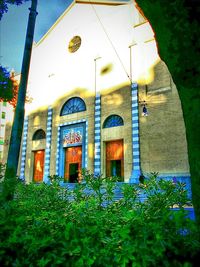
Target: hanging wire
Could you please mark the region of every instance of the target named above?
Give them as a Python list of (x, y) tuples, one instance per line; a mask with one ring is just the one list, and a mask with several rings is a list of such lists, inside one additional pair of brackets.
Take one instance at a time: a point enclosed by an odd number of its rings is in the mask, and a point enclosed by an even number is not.
[(120, 63), (127, 76), (131, 83), (132, 83), (131, 79), (127, 71), (126, 70), (126, 69), (117, 51), (107, 32), (97, 12), (91, 1), (92, 0), (89, 0), (90, 4), (91, 5), (94, 12), (104, 32), (108, 39), (108, 40), (110, 43)]

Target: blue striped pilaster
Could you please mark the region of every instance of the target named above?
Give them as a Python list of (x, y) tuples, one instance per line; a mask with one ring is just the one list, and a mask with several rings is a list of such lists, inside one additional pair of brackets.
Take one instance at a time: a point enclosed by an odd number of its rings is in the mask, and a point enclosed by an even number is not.
[(24, 121), (23, 134), (22, 151), (21, 158), (20, 175), (20, 179), (25, 180), (25, 167), (26, 155), (27, 143), (28, 127), (28, 117), (26, 117)]
[(94, 125), (94, 146), (95, 151), (94, 152), (94, 174), (96, 175), (100, 175), (101, 173), (101, 97), (99, 93), (97, 93), (95, 98), (95, 102)]
[(139, 120), (138, 101), (138, 86), (136, 83), (132, 83), (131, 88), (132, 106), (131, 105), (132, 119), (132, 161), (133, 159), (132, 166), (132, 173), (130, 178), (130, 182), (133, 183), (138, 183), (139, 181), (139, 177), (141, 173), (140, 164), (140, 151), (139, 132)]
[(59, 175), (59, 164), (60, 152), (59, 154), (60, 148), (60, 126), (58, 126), (57, 137), (57, 147), (56, 162), (56, 175)]
[(85, 139), (85, 167), (87, 170), (88, 164), (88, 121), (85, 122), (86, 124)]
[(53, 111), (51, 107), (48, 108), (47, 118), (47, 122), (46, 137), (46, 141), (45, 158), (44, 175), (44, 182), (48, 182), (49, 180), (48, 176), (50, 175), (50, 161), (51, 145), (52, 128), (52, 117)]

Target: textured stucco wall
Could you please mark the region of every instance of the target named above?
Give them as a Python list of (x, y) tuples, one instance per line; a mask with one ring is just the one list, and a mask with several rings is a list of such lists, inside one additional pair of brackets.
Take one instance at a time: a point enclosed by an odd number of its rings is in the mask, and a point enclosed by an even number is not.
[(146, 87), (142, 85), (139, 89), (141, 101), (146, 99), (149, 117), (141, 117), (142, 104), (140, 107), (140, 137), (141, 159), (141, 167), (144, 172), (152, 172), (154, 171), (162, 173), (189, 173), (189, 168), (187, 152), (187, 145), (183, 117), (180, 100), (177, 91), (175, 84), (174, 84), (166, 66), (162, 61), (155, 68), (155, 81)]

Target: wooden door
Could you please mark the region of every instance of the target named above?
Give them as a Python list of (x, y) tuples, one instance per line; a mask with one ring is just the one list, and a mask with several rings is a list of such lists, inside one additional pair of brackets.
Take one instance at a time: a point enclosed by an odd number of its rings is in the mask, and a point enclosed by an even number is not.
[(41, 182), (43, 181), (44, 167), (44, 154), (45, 154), (44, 150), (39, 150), (34, 152), (34, 163), (33, 180), (35, 182)]
[(124, 155), (123, 140), (117, 140), (113, 141), (110, 141), (106, 143), (106, 175), (107, 177), (112, 176), (117, 176), (121, 178), (122, 179), (124, 175)]
[(81, 171), (82, 161), (82, 146), (75, 146), (77, 147), (72, 147), (66, 148), (65, 155), (65, 181), (72, 182), (78, 182), (79, 175)]

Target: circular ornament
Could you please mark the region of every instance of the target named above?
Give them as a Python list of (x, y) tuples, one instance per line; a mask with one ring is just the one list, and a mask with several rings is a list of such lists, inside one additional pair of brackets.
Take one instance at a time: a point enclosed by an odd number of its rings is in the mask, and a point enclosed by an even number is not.
[(80, 47), (81, 43), (81, 38), (78, 36), (74, 36), (70, 41), (68, 47), (69, 52), (72, 53), (76, 52)]

